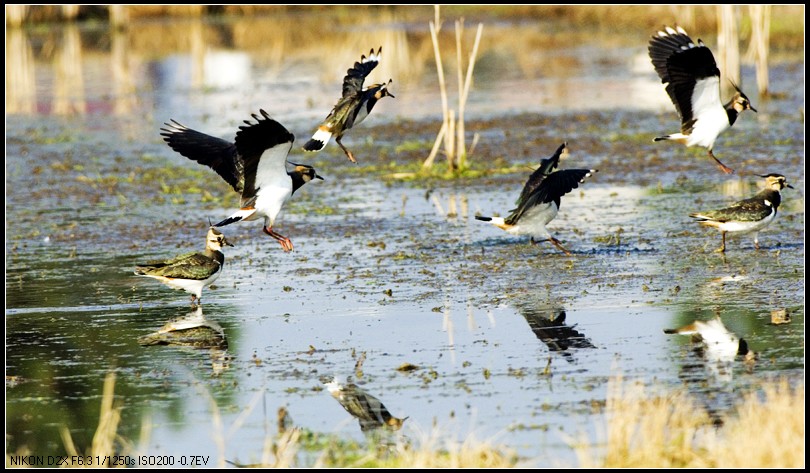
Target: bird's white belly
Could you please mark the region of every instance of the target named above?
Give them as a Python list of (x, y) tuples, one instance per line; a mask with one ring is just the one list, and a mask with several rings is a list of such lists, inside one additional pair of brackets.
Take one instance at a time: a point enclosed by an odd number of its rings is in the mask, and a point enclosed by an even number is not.
[(558, 212), (558, 208), (553, 202), (545, 204), (541, 204), (530, 209), (523, 214), (516, 225), (507, 231), (516, 235), (529, 235), (541, 240), (550, 239), (551, 236), (546, 227), (549, 222), (555, 218)]
[(727, 232), (744, 233), (759, 231), (769, 225), (775, 218), (776, 212), (772, 210), (771, 214), (761, 221), (755, 222), (727, 222), (720, 225), (719, 228), (723, 231)]
[(687, 140), (687, 146), (700, 146), (708, 148), (712, 147), (718, 135), (729, 127), (728, 116), (726, 111), (721, 105), (707, 110), (704, 113), (696, 123)]
[(174, 279), (165, 278), (164, 283), (168, 286), (177, 290), (184, 290), (189, 293), (195, 294), (199, 297), (203, 288), (208, 286), (214, 282), (221, 274), (221, 270), (218, 269), (215, 273), (206, 279), (202, 280)]
[(282, 209), (284, 202), (292, 195), (292, 187), (291, 182), (288, 177), (287, 181), (291, 185), (266, 185), (259, 190), (254, 206), (256, 210), (251, 219), (256, 219), (262, 217), (266, 218), (268, 225), (272, 226), (275, 219)]

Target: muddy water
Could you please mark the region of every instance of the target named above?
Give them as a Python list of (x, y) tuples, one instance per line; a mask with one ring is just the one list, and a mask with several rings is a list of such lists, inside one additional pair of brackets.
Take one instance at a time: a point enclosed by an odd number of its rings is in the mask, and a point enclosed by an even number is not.
[[(7, 117), (6, 207), (7, 450), (45, 455), (64, 451), (58, 427), (68, 426), (78, 447), (90, 444), (97, 422), (102, 379), (107, 370), (116, 369), (123, 419), (119, 431), (140, 454), (210, 455), (214, 461), (258, 462), (266, 435), (274, 433), (276, 409), (286, 407), (296, 427), (361, 439), (359, 424), (323, 389), (322, 377), (348, 376), (405, 422), (401, 435), (417, 440), (436, 423), (450, 436), (486, 438), (515, 448), (531, 466), (576, 465), (569, 441), (583, 433), (598, 442), (608, 379), (613, 375), (688, 389), (718, 417), (759, 381), (785, 376), (798, 383), (804, 373), (804, 67), (775, 63), (771, 78), (775, 99), (753, 101), (760, 114), (746, 114), (718, 143), (716, 153), (739, 173), (725, 177), (702, 153), (651, 141), (651, 136), (674, 130), (674, 113), (652, 71), (639, 66), (646, 35), (627, 35), (620, 44), (578, 41), (555, 49), (555, 55), (527, 54), (518, 70), (502, 79), (491, 73), (528, 45), (485, 46), (468, 110), (468, 131), (481, 137), (470, 161), (479, 169), (513, 167), (513, 171), (474, 179), (402, 181), (390, 176), (413, 169), (426, 157), (438, 129), (439, 101), (426, 34), (426, 25), (385, 24), (367, 33), (340, 32), (328, 72), (311, 50), (291, 43), (277, 51), (213, 40), (209, 31), (227, 26), (150, 23), (143, 29), (198, 35), (203, 49), (181, 42), (170, 50), (150, 49), (131, 31), (123, 40), (99, 31), (27, 32), (12, 39), (23, 45), (23, 80)], [(384, 46), (383, 78), (394, 77), (396, 99), (382, 101), (369, 119), (345, 138), (360, 162), (352, 166), (334, 144), (318, 155), (291, 154), (291, 161), (312, 163), (326, 179), (302, 187), (280, 218), (276, 229), (292, 239), (297, 250), (289, 254), (251, 222), (229, 226), (225, 273), (203, 296), (202, 317), (221, 329), (227, 343), (208, 348), (139, 345), (138, 339), (191, 312), (188, 295), (132, 275), (135, 263), (202, 248), (208, 220), (225, 217), (238, 201), (214, 173), (173, 153), (160, 139), (157, 128), (170, 118), (229, 140), (238, 124), (262, 106), (290, 128), (301, 141), (331, 106), (343, 71), (370, 42)], [(531, 169), (565, 140), (572, 155), (562, 166), (596, 168), (600, 172), (566, 197), (550, 229), (573, 253), (568, 258), (546, 242), (535, 246), (474, 219), (475, 214), (506, 214)], [(720, 234), (689, 222), (688, 212), (719, 206), (756, 193), (759, 173), (782, 172), (796, 189), (785, 189), (780, 217), (760, 236), (761, 250), (754, 250), (752, 236), (730, 236), (726, 256), (715, 253)], [(717, 315), (760, 355), (755, 366), (718, 367), (695, 352), (688, 339), (665, 335), (662, 330)], [(487, 24), (485, 35), (501, 38), (512, 28), (536, 32), (541, 26)], [(788, 308), (791, 324), (770, 325), (771, 310)], [(568, 64), (564, 73), (544, 65)], [(130, 67), (122, 75), (110, 63)], [(418, 369), (396, 370), (407, 362)]]

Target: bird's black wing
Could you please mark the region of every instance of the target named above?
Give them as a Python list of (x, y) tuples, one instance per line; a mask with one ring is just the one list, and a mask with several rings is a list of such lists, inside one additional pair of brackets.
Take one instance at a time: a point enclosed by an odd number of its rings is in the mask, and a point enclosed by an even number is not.
[(235, 143), (238, 153), (242, 158), (244, 164), (243, 199), (253, 197), (264, 179), (271, 179), (280, 175), (286, 176), (286, 159), (294, 140), (294, 135), (276, 120), (272, 119), (266, 111), (260, 110), (261, 116), (252, 113), (255, 123), (245, 120), (246, 125), (240, 126), (236, 136)]
[(358, 95), (362, 90), (365, 79), (374, 68), (378, 65), (381, 52), (381, 46), (375, 54), (373, 47), (369, 53), (369, 56), (362, 55), (360, 61), (356, 62), (353, 67), (348, 70), (343, 82), (343, 86), (342, 97)]
[[(765, 190), (751, 198), (737, 202), (726, 208), (692, 214), (689, 216), (702, 220), (708, 220), (720, 222), (736, 221), (741, 222), (754, 222), (762, 220), (772, 213), (781, 203), (781, 196), (778, 192), (771, 190)], [(765, 204), (765, 200), (770, 201), (770, 205)]]
[(525, 184), (516, 203), (518, 205), (536, 190), (545, 178), (553, 172), (558, 166), (563, 152), (566, 151), (567, 143), (564, 143), (559, 146), (553, 156), (543, 159), (540, 165), (531, 175)]
[(519, 203), (517, 208), (512, 211), (506, 220), (507, 224), (517, 222), (524, 213), (533, 207), (555, 201), (559, 202), (560, 197), (570, 192), (577, 187), (587, 177), (592, 173), (597, 171), (588, 169), (568, 169), (554, 172), (545, 178), (533, 193), (529, 195)]
[(695, 42), (682, 30), (667, 29), (668, 34), (664, 35), (653, 36), (648, 47), (648, 52), (655, 69), (666, 89), (681, 118), (682, 127), (686, 130), (690, 129), (694, 118), (693, 101), (695, 89), (699, 82), (715, 78), (717, 84), (705, 84), (712, 88), (706, 93), (716, 94), (716, 98), (709, 100), (705, 97), (700, 98), (703, 103), (712, 102), (720, 103), (719, 92), (719, 82), (720, 72), (710, 49), (699, 40)]
[(171, 260), (168, 264), (157, 266), (140, 266), (136, 267), (136, 274), (155, 276), (161, 276), (169, 278), (178, 278), (196, 280), (202, 280), (206, 279), (219, 270), (220, 264), (217, 260), (210, 258), (203, 254), (199, 253), (195, 253), (190, 255), (186, 255), (181, 259)]
[(170, 123), (165, 123), (165, 128), (161, 128), (161, 135), (166, 143), (175, 151), (188, 158), (213, 169), (230, 185), (238, 192), (242, 192), (243, 166), (235, 145), (229, 142), (186, 127), (172, 119)]
[(200, 252), (189, 252), (164, 260), (151, 260), (145, 263), (136, 266), (136, 274), (144, 274), (150, 271), (175, 264), (194, 258)]

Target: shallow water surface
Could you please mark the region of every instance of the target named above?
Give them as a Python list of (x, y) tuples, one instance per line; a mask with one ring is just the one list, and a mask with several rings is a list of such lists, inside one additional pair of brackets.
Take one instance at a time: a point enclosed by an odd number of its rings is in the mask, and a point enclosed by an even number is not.
[[(131, 89), (116, 89), (97, 72), (114, 52), (88, 47), (78, 61), (85, 76), (81, 104), (72, 113), (59, 113), (55, 87), (59, 70), (40, 46), (34, 48), (34, 106), (7, 112), (6, 269), (7, 451), (46, 455), (65, 451), (58, 428), (68, 426), (77, 446), (89, 445), (97, 423), (102, 381), (107, 370), (117, 370), (116, 394), (123, 408), (119, 433), (139, 454), (210, 455), (214, 462), (259, 462), (265, 438), (275, 432), (277, 410), (284, 406), (296, 427), (362, 440), (359, 425), (324, 388), (323, 379), (347, 376), (405, 422), (400, 435), (417, 440), (435, 425), (462, 440), (470, 435), (514, 448), (529, 466), (577, 465), (570, 441), (584, 433), (596, 443), (601, 435), (607, 382), (613, 375), (688, 390), (714, 415), (721, 416), (744, 393), (762, 381), (784, 376), (797, 383), (804, 377), (804, 118), (795, 104), (803, 104), (803, 69), (774, 64), (772, 84), (779, 98), (755, 103), (760, 113), (745, 115), (720, 141), (717, 152), (739, 171), (724, 177), (703, 153), (651, 141), (651, 137), (676, 125), (672, 109), (652, 70), (635, 67), (645, 42), (610, 50), (597, 42), (555, 51), (555, 57), (578, 57), (570, 77), (543, 77), (538, 66), (555, 60), (536, 52), (505, 83), (527, 94), (509, 99), (488, 71), (510, 54), (489, 43), (483, 54), (481, 79), (471, 93), (468, 130), (482, 137), (470, 160), (515, 169), (474, 179), (403, 181), (389, 175), (426, 157), (438, 129), (438, 97), (428, 56), (407, 75), (426, 33), (407, 38), (394, 21), (358, 38), (348, 33), (335, 52), (334, 74), (315, 74), (320, 56), (290, 46), (286, 54), (218, 44), (219, 54), (204, 57), (204, 78), (195, 83), (193, 50), (147, 53), (130, 37)], [(171, 152), (157, 131), (170, 118), (229, 140), (239, 123), (262, 106), (295, 132), (298, 146), (332, 104), (336, 81), (367, 44), (384, 43), (383, 76), (395, 76), (397, 100), (382, 101), (367, 121), (346, 136), (360, 163), (352, 166), (335, 144), (315, 156), (292, 150), (290, 161), (312, 163), (325, 178), (299, 189), (275, 226), (294, 241), (295, 251), (287, 254), (252, 221), (222, 228), (235, 247), (226, 249), (226, 270), (213, 288), (203, 291), (202, 313), (192, 314), (188, 295), (132, 274), (135, 263), (202, 248), (208, 220), (221, 219), (239, 202), (214, 172)], [(561, 167), (595, 167), (599, 172), (562, 200), (561, 213), (548, 227), (573, 253), (568, 258), (547, 242), (535, 245), (474, 219), (474, 215), (506, 215), (532, 168), (564, 140), (572, 155)], [(754, 250), (752, 236), (729, 236), (726, 255), (715, 254), (721, 235), (688, 221), (689, 212), (723, 205), (755, 193), (763, 172), (782, 172), (796, 189), (785, 189), (778, 219), (760, 235), (761, 251)], [(760, 355), (753, 367), (735, 361), (729, 370), (703, 358), (687, 337), (664, 335), (663, 330), (718, 316)], [(142, 346), (138, 340), (189, 314), (218, 328), (225, 339), (212, 347)], [(589, 83), (611, 97), (645, 97), (651, 100), (595, 100), (584, 98)], [(770, 325), (771, 310), (788, 308), (791, 324)], [(23, 39), (36, 46), (54, 39), (32, 33)], [(80, 33), (83, 45), (105, 33)], [(417, 152), (399, 148), (404, 142), (419, 143)], [(599, 75), (581, 65), (599, 63)], [(409, 58), (394, 45), (408, 44)]]

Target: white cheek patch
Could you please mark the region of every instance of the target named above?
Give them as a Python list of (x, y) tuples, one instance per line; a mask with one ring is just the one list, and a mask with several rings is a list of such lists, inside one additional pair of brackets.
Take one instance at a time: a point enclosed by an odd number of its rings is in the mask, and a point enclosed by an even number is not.
[(769, 200), (765, 199), (764, 202), (766, 206), (771, 207), (772, 205), (772, 204)]

